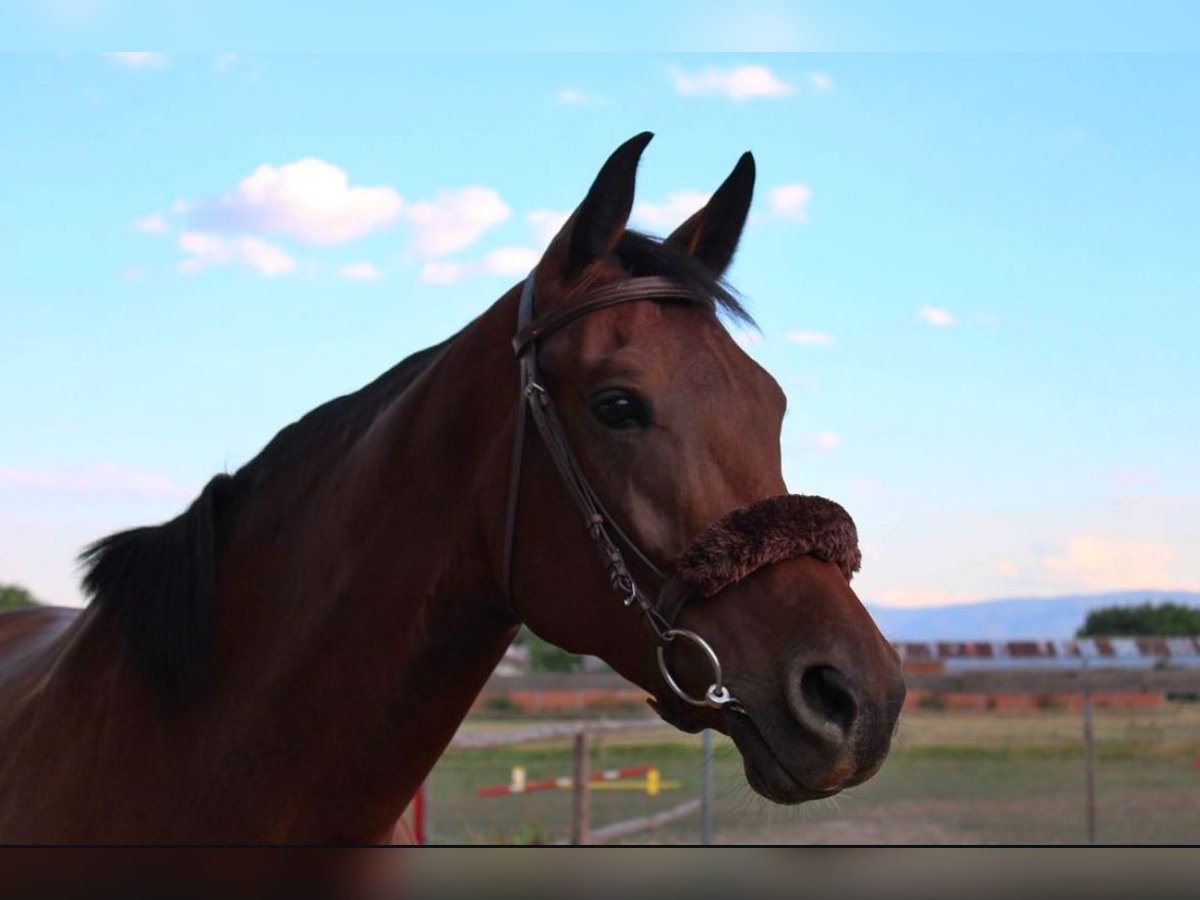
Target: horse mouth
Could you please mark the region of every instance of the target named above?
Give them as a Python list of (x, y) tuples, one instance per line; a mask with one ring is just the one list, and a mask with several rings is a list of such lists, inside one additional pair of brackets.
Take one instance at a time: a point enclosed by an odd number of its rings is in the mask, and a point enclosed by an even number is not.
[(841, 785), (832, 789), (816, 789), (807, 786), (797, 778), (779, 758), (764, 735), (746, 713), (728, 710), (725, 714), (725, 724), (729, 735), (742, 756), (745, 775), (748, 783), (754, 791), (770, 801), (780, 804), (792, 805), (833, 796), (843, 789)]

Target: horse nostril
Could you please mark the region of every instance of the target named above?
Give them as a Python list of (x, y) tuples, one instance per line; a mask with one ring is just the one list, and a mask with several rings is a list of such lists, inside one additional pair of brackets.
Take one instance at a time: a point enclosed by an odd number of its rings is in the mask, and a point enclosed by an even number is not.
[[(848, 679), (837, 669), (830, 666), (819, 665), (806, 668), (800, 679), (800, 700), (805, 712), (814, 717), (820, 724), (834, 723), (843, 736), (849, 734), (857, 715), (857, 704)], [(803, 722), (808, 715), (798, 715)]]

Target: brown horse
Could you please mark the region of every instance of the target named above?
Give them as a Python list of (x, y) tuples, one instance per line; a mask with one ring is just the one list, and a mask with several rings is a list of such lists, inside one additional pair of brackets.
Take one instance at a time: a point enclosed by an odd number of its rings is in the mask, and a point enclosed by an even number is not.
[(848, 584), (859, 558), (853, 525), (836, 503), (788, 494), (780, 472), (779, 432), (786, 399), (775, 381), (736, 345), (719, 317), (747, 317), (721, 280), (748, 217), (754, 162), (747, 153), (708, 204), (661, 242), (627, 230), (637, 164), (649, 133), (618, 147), (532, 273), (454, 337), (410, 357), (358, 392), (328, 402), (285, 429), (236, 474), (215, 476), (186, 511), (171, 521), (110, 536), (85, 551), (86, 610), (36, 609), (0, 617), (0, 842), (369, 843), (383, 840), (442, 752), (522, 622), (562, 648), (599, 656), (650, 694), (663, 717), (684, 729), (716, 728), (730, 734), (743, 754), (748, 781), (759, 793), (785, 804), (830, 795), (875, 773), (887, 752), (904, 692), (898, 661)]

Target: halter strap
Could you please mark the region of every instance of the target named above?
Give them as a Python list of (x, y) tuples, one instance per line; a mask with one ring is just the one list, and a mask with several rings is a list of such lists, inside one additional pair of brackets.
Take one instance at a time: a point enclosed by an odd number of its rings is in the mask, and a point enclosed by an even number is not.
[(636, 301), (673, 301), (707, 305), (704, 298), (677, 282), (658, 276), (637, 277), (585, 293), (578, 301), (534, 319), (534, 276), (532, 272), (524, 282), (518, 304), (517, 330), (511, 342), (518, 359), (519, 403), (510, 474), (504, 548), (504, 585), (509, 598), (513, 595), (512, 573), (516, 523), (527, 413), (531, 414), (555, 465), (585, 518), (585, 524), (605, 559), (613, 587), (626, 593), (627, 604), (640, 594), (628, 571), (619, 548), (608, 533), (612, 532), (661, 583), (668, 578), (615, 521), (592, 489), (568, 443), (555, 407), (541, 380), (537, 359), (537, 342), (582, 316), (601, 309)]
[[(513, 557), (527, 414), (532, 417), (551, 459), (585, 519), (587, 531), (604, 560), (611, 588), (622, 596), (626, 607), (636, 604), (655, 636), (658, 667), (672, 694), (694, 706), (740, 710), (740, 705), (723, 683), (719, 659), (709, 644), (696, 633), (672, 627), (674, 608), (670, 619), (641, 591), (629, 570), (613, 534), (664, 584), (668, 578), (614, 522), (591, 487), (570, 446), (554, 404), (541, 380), (537, 362), (537, 341), (586, 313), (628, 302), (673, 300), (708, 306), (708, 300), (677, 283), (661, 277), (638, 277), (584, 294), (583, 299), (534, 321), (534, 273), (530, 273), (522, 288), (518, 306), (518, 328), (512, 342), (518, 360), (519, 401), (506, 512), (503, 584), (511, 603), (513, 596)], [(664, 652), (667, 645), (678, 639), (695, 644), (708, 656), (713, 679), (702, 697), (691, 696), (673, 677)]]
[[(516, 522), (526, 426), (527, 403), (524, 393), (526, 374), (523, 361), (518, 355), (518, 406), (513, 449), (511, 459), (509, 485), (505, 514), (506, 518), (503, 554), (503, 586), (510, 603), (513, 596), (512, 573)], [(533, 281), (532, 274), (524, 282), (518, 304), (518, 322), (527, 321), (531, 317)]]

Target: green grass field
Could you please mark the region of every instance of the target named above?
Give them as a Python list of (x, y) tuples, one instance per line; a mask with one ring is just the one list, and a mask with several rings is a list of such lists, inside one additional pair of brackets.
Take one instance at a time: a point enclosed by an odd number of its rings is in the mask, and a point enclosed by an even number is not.
[[(739, 754), (725, 738), (717, 736), (715, 758), (715, 830), (718, 843), (857, 844), (1076, 844), (1086, 842), (1085, 773), (1080, 714), (1053, 710), (1016, 713), (923, 711), (905, 713), (888, 763), (874, 779), (828, 801), (782, 808), (756, 797), (745, 784)], [(1198, 844), (1200, 833), (1200, 703), (1174, 703), (1155, 711), (1097, 711), (1097, 840), (1103, 844)], [(529, 779), (570, 775), (572, 747), (565, 741), (485, 750), (450, 750), (437, 766), (429, 784), (430, 838), (432, 843), (483, 844), (550, 842), (568, 836), (571, 794), (564, 790), (489, 798), (473, 796), (478, 787), (509, 782), (512, 765), (524, 765)], [(593, 738), (592, 770), (651, 762), (682, 787), (651, 797), (636, 791), (592, 792), (593, 827), (656, 812), (700, 794), (700, 739), (664, 728)], [(697, 843), (700, 836), (698, 815), (628, 840), (632, 843)], [(529, 722), (471, 719), (468, 729), (509, 728)]]

